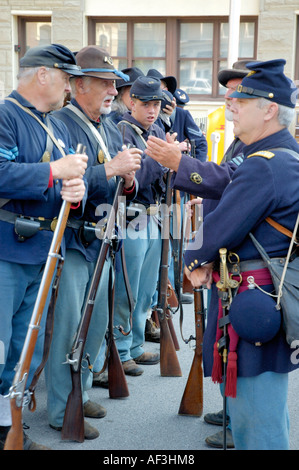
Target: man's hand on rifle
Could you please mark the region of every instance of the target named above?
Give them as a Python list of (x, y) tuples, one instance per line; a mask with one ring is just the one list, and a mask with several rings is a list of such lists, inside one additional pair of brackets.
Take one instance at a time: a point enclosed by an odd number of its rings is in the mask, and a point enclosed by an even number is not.
[(63, 183), (61, 191), (61, 196), (65, 201), (73, 203), (77, 203), (81, 201), (83, 199), (85, 192), (85, 187), (84, 180), (79, 178), (74, 178), (76, 179), (67, 180), (63, 180)]
[(53, 179), (61, 179), (70, 180), (76, 178), (83, 178), (85, 171), (87, 167), (88, 157), (86, 154), (69, 154), (64, 157), (50, 163)]
[(193, 287), (199, 287), (203, 285), (205, 285), (209, 290), (211, 287), (212, 283), (212, 279), (213, 267), (214, 263), (209, 263), (205, 265), (198, 268), (197, 268), (191, 272), (186, 266), (184, 270), (186, 276), (190, 281)]
[(122, 176), (124, 177), (132, 172), (136, 172), (141, 166), (141, 156), (143, 152), (139, 149), (135, 147), (128, 149), (125, 147), (124, 149), (116, 154), (114, 158), (104, 164), (106, 173), (107, 181), (114, 176)]
[(131, 188), (133, 185), (135, 178), (135, 172), (133, 171), (129, 173), (121, 176), (125, 179), (125, 182), (124, 187), (127, 189)]

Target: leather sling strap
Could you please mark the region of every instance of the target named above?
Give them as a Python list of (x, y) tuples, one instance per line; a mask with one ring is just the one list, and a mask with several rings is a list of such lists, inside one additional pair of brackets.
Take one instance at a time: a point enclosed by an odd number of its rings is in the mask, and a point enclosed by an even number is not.
[(55, 137), (51, 131), (29, 108), (27, 108), (19, 103), (16, 99), (12, 98), (8, 97), (10, 98), (5, 98), (5, 100), (11, 101), (19, 107), (25, 112), (34, 118), (41, 126), (46, 132), (52, 140), (53, 142), (59, 150), (63, 157), (65, 156), (65, 153), (58, 141)]
[[(52, 126), (48, 117), (47, 115), (47, 122), (49, 129), (46, 131), (47, 133), (46, 149), (40, 161), (43, 162), (48, 161), (46, 162), (50, 161), (50, 157), (53, 149), (53, 140), (51, 134), (53, 135), (52, 130)], [(23, 110), (31, 115), (36, 119), (38, 120), (40, 124), (43, 124), (31, 111), (23, 106), (16, 100), (12, 98), (6, 98), (4, 99), (12, 102), (23, 109)], [(0, 208), (2, 207), (10, 201), (10, 199), (0, 198)], [(53, 138), (55, 139), (54, 135)]]
[[(103, 151), (108, 162), (109, 161), (111, 160), (111, 157), (107, 147), (101, 135), (100, 134), (83, 112), (82, 112), (75, 106), (71, 104), (69, 104), (64, 108), (68, 110), (69, 110), (74, 114), (79, 117), (79, 120), (75, 119), (74, 119), (83, 129), (89, 136), (90, 132), (93, 135), (100, 147)], [(82, 124), (82, 121), (86, 125), (84, 126), (88, 129), (87, 133)]]
[[(292, 232), (280, 224), (269, 217), (268, 216), (265, 220), (273, 227), (280, 232), (290, 238), (292, 238), (293, 234), (293, 232)], [(284, 148), (273, 148), (275, 149), (270, 149), (272, 150), (284, 151), (287, 153), (288, 153), (293, 156), (299, 160), (299, 157), (298, 152), (294, 151), (290, 149)], [(295, 242), (299, 243), (298, 242), (298, 239), (295, 238)]]
[(277, 222), (272, 219), (273, 218), (267, 217), (265, 220), (273, 227), (277, 230), (290, 238), (292, 238), (293, 233), (289, 230)]
[(57, 297), (58, 297), (59, 283), (64, 261), (62, 257), (58, 262), (58, 266), (56, 271), (56, 275), (54, 281), (52, 285), (52, 293), (49, 305), (46, 319), (45, 334), (43, 354), (41, 362), (35, 371), (33, 378), (29, 387), (30, 398), (29, 407), (30, 411), (35, 411), (36, 407), (35, 390), (39, 379), (48, 359), (53, 334), (54, 322), (54, 315)]

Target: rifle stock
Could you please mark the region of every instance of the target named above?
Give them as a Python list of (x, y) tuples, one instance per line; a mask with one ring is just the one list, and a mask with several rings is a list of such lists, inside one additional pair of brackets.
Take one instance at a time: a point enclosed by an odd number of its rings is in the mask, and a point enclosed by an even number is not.
[[(168, 304), (170, 308), (171, 309), (176, 308), (176, 310), (179, 306), (179, 303), (175, 292), (169, 280), (168, 281), (168, 294), (167, 292), (168, 300)], [(173, 324), (172, 317), (173, 316), (169, 315), (168, 320), (168, 324), (170, 331), (174, 344), (176, 351), (180, 350), (180, 348), (175, 329)]]
[(201, 416), (203, 411), (203, 380), (202, 357), (202, 347), (204, 327), (203, 291), (203, 287), (194, 289), (194, 306), (195, 316), (196, 338), (196, 343), (194, 356), (185, 389), (182, 398), (178, 414), (181, 415)]
[[(22, 410), (27, 380), (40, 326), (41, 320), (55, 272), (57, 260), (61, 258), (59, 253), (71, 206), (71, 202), (63, 201), (59, 214), (56, 227), (53, 236), (42, 278), (38, 293), (20, 358), (16, 368), (16, 373), (10, 391), (10, 403), (12, 418), (12, 425), (6, 439), (4, 450), (23, 450)], [(78, 153), (84, 153), (84, 148), (82, 144), (78, 144), (76, 151)]]
[[(80, 369), (71, 373), (72, 389), (68, 397), (64, 418), (63, 427), (61, 433), (62, 440), (71, 439), (80, 442), (84, 442), (84, 415), (82, 399), (81, 390), (81, 373)], [(74, 430), (74, 425), (76, 427)]]
[[(180, 415), (188, 415), (200, 417), (203, 411), (203, 379), (202, 356), (202, 349), (205, 317), (203, 293), (203, 287), (197, 288), (193, 288), (191, 281), (188, 280), (186, 275), (184, 273), (183, 282), (183, 292), (194, 293), (195, 334), (195, 346), (194, 355), (185, 389), (181, 401), (178, 413)], [(191, 222), (192, 236), (196, 230), (196, 222), (195, 209), (194, 207)], [(191, 154), (195, 159), (195, 145), (194, 141), (191, 141)], [(190, 200), (195, 199), (195, 196), (190, 195)], [(188, 225), (187, 233), (191, 229)]]
[[(162, 247), (160, 271), (159, 282), (159, 290), (157, 310), (159, 319), (160, 329), (160, 370), (161, 376), (181, 376), (182, 374), (171, 333), (169, 328), (167, 316), (168, 302), (167, 298), (168, 282), (168, 264), (169, 242), (169, 210), (166, 209), (163, 220), (164, 234), (162, 234)], [(167, 177), (166, 202), (167, 209), (169, 209), (171, 202), (171, 191), (170, 182), (171, 174), (169, 171)]]
[(61, 434), (62, 440), (73, 440), (79, 442), (83, 442), (84, 438), (84, 418), (82, 397), (81, 376), (81, 365), (83, 358), (83, 354), (97, 291), (106, 258), (107, 253), (111, 246), (111, 241), (114, 230), (115, 222), (115, 218), (118, 206), (118, 197), (122, 194), (125, 181), (121, 178), (118, 184), (110, 213), (108, 217), (105, 234), (98, 257), (92, 279), (75, 340), (70, 354), (67, 354), (67, 362), (70, 366), (72, 378), (72, 389), (68, 397)]
[(124, 372), (120, 359), (114, 338), (111, 343), (109, 351), (108, 368), (109, 395), (110, 398), (124, 398), (129, 396), (129, 392)]
[(112, 276), (112, 269), (115, 273), (115, 257), (113, 252), (113, 268), (110, 266), (109, 286), (109, 327), (108, 325), (109, 333), (108, 356), (108, 373), (109, 395), (110, 398), (124, 398), (129, 396), (128, 388), (124, 372), (116, 345), (114, 336), (113, 332), (114, 324), (114, 308), (115, 288), (115, 284), (113, 278), (116, 276)]

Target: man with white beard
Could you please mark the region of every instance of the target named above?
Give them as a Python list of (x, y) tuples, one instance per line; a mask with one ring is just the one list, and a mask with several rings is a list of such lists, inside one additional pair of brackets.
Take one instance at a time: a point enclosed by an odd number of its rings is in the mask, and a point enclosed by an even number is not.
[[(115, 69), (107, 51), (96, 46), (87, 46), (77, 53), (76, 59), (84, 75), (80, 80), (72, 79), (72, 98), (70, 103), (55, 114), (56, 118), (61, 119), (69, 130), (74, 147), (79, 142), (86, 146), (86, 152), (89, 158), (86, 173), (88, 188), (88, 198), (83, 218), (70, 220), (66, 231), (67, 251), (61, 277), (55, 312), (54, 330), (50, 354), (46, 367), (46, 378), (48, 397), (48, 418), (50, 426), (60, 432), (62, 428), (66, 404), (72, 387), (69, 367), (64, 364), (67, 355), (71, 350), (73, 341), (81, 318), (84, 301), (88, 291), (101, 245), (101, 240), (96, 237), (95, 226), (101, 217), (96, 216), (96, 208), (101, 205), (107, 209), (112, 203), (117, 183), (117, 177), (121, 176), (126, 180), (123, 195), (130, 199), (135, 198), (135, 171), (140, 168), (141, 151), (135, 148), (129, 149), (123, 148), (122, 136), (114, 123), (105, 117), (110, 113), (112, 101), (117, 94), (114, 82), (125, 75)], [(94, 364), (104, 339), (108, 323), (108, 277), (110, 261), (106, 260), (94, 304), (93, 313), (88, 333), (85, 350), (89, 355), (90, 365)], [(92, 386), (92, 371), (87, 367), (82, 372), (82, 381), (84, 417), (101, 418), (106, 415), (106, 411), (100, 404), (89, 401), (87, 392)], [(93, 439), (99, 436), (98, 430), (85, 421), (84, 425), (85, 439)]]

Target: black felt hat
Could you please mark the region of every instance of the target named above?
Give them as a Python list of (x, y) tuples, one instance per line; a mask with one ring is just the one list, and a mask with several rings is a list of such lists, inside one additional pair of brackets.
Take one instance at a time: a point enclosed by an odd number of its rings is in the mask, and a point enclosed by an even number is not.
[(144, 73), (137, 67), (133, 67), (129, 68), (121, 69), (123, 70), (121, 71), (129, 77), (129, 80), (127, 81), (122, 79), (120, 80), (116, 83), (116, 88), (118, 89), (127, 86), (131, 86), (134, 82), (139, 76), (144, 76)]
[(219, 71), (218, 75), (218, 79), (219, 83), (225, 87), (226, 87), (228, 81), (232, 79), (239, 78), (243, 79), (248, 73), (249, 71), (246, 67), (247, 63), (253, 62), (249, 60), (241, 60), (234, 63), (231, 69), (224, 69)]
[(173, 95), (176, 89), (177, 85), (177, 83), (176, 78), (172, 76), (168, 76), (164, 77), (158, 70), (154, 69), (149, 69), (147, 73), (147, 76), (150, 76), (160, 80), (163, 80), (166, 84), (169, 92), (170, 91)]

